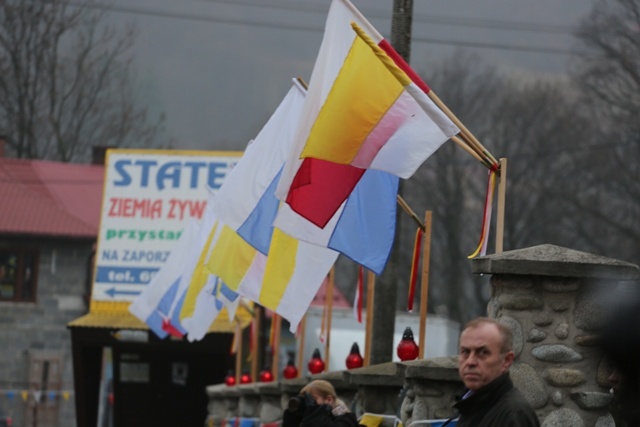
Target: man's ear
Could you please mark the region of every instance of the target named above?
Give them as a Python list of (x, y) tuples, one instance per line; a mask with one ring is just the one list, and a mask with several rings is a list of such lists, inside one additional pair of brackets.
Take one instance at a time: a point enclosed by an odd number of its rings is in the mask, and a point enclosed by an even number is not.
[(503, 365), (503, 372), (506, 372), (511, 366), (515, 357), (514, 353), (513, 351), (509, 351), (505, 356), (505, 359)]

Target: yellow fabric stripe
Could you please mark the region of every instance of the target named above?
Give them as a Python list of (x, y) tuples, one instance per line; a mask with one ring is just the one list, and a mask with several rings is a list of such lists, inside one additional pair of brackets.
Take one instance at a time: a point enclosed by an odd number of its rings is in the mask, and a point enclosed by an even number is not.
[(401, 94), (404, 87), (361, 37), (356, 37), (342, 67), (312, 127), (301, 157), (317, 158), (343, 164), (350, 164), (357, 153), (362, 143)]
[(218, 221), (215, 221), (214, 225), (209, 233), (207, 240), (202, 250), (191, 278), (180, 313), (180, 320), (192, 316), (195, 310), (197, 296), (205, 285), (209, 274), (205, 270), (205, 263), (214, 236), (218, 227)]
[(225, 225), (221, 231), (220, 235), (213, 248), (206, 266), (206, 271), (210, 274), (218, 276), (232, 290), (237, 291), (239, 285), (250, 266), (256, 254), (256, 250), (243, 239), (232, 229)]
[(273, 234), (263, 280), (259, 299), (259, 303), (265, 307), (275, 311), (281, 300), (294, 273), (298, 246), (298, 240), (286, 234), (277, 228), (274, 228)]

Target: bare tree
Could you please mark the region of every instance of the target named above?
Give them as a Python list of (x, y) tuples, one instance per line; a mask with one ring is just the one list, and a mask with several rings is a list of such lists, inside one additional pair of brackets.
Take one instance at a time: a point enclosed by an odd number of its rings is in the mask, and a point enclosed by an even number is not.
[[(452, 142), (446, 142), (405, 184), (405, 198), (421, 218), (427, 209), (433, 212), (431, 263), (430, 309), (447, 315), (452, 319), (463, 322), (483, 312), (486, 301), (482, 286), (474, 286), (476, 282), (471, 274), (468, 256), (476, 248), (481, 226), (483, 197), (487, 179), (487, 169)], [(424, 74), (428, 83), (447, 105), (481, 141), (489, 129), (489, 122), (493, 93), (503, 85), (496, 70), (482, 63), (477, 57), (459, 53)], [(416, 227), (407, 216), (402, 217), (400, 232), (405, 234), (404, 242), (412, 242)], [(406, 290), (409, 274), (411, 246), (405, 244), (404, 251), (405, 268), (401, 270), (401, 282)]]
[[(506, 76), (476, 57), (459, 53), (435, 69), (428, 81), (443, 100), (496, 157), (506, 157), (508, 161), (507, 194), (504, 250), (511, 250), (546, 243), (575, 247), (579, 241), (585, 249), (585, 242), (579, 240), (574, 223), (583, 224), (581, 211), (573, 204), (577, 182), (574, 175), (581, 166), (576, 164), (581, 146), (593, 133), (592, 121), (576, 108), (577, 98), (566, 81), (548, 81), (528, 76)], [(486, 304), (490, 296), (487, 278), (471, 275), (471, 262), (467, 257), (476, 248), (481, 227), (482, 211), (488, 176), (486, 168), (452, 143), (446, 143), (407, 183), (406, 199), (418, 210), (429, 209), (433, 211), (430, 309), (447, 313), (451, 318), (463, 323), (476, 315), (486, 313)], [(416, 228), (405, 220), (404, 233)], [(492, 253), (493, 236), (487, 252)]]
[[(428, 82), (445, 102), (496, 157), (505, 157), (509, 160), (504, 249), (509, 250), (550, 243), (636, 262), (640, 260), (640, 232), (637, 223), (640, 213), (640, 63), (640, 0), (601, 0), (577, 32), (588, 48), (573, 70), (573, 79), (551, 79), (521, 75), (506, 76), (475, 57), (460, 53), (425, 73)], [(449, 141), (431, 157), (405, 185), (404, 197), (420, 217), (426, 209), (433, 210), (430, 299), (430, 311), (442, 312), (460, 323), (485, 312), (489, 294), (486, 278), (473, 276), (470, 271), (471, 263), (467, 258), (477, 244), (487, 173), (486, 169)], [(404, 307), (409, 273), (411, 246), (401, 245), (396, 281), (399, 285), (399, 308)], [(416, 227), (412, 220), (402, 215), (398, 232), (403, 242), (412, 242)]]
[(62, 161), (75, 161), (87, 159), (91, 146), (148, 146), (154, 142), (163, 122), (163, 116), (151, 124), (146, 108), (137, 107), (132, 81), (131, 64), (131, 50), (136, 30), (131, 26), (121, 30), (103, 24), (102, 15), (81, 7), (72, 6), (61, 0), (40, 1), (32, 0), (0, 0), (0, 132), (7, 136), (9, 150), (18, 158), (44, 158)]
[(584, 143), (580, 152), (580, 163), (585, 166), (579, 173), (581, 186), (580, 196), (573, 199), (575, 208), (589, 216), (592, 229), (580, 231), (585, 243), (608, 254), (635, 262), (640, 261), (640, 232), (637, 226), (637, 220), (640, 215), (640, 165), (637, 161), (640, 157), (640, 60), (640, 0), (599, 0), (575, 33), (586, 47), (585, 53), (581, 55), (573, 70), (574, 81), (582, 94), (581, 105), (593, 119), (594, 131), (591, 138)]
[(586, 97), (597, 102), (600, 114), (605, 114), (616, 121), (630, 119), (626, 124), (636, 129), (640, 129), (640, 123), (637, 119), (640, 112), (640, 0), (598, 0), (589, 16), (583, 20), (576, 33), (587, 49), (581, 56), (574, 73), (577, 83)]

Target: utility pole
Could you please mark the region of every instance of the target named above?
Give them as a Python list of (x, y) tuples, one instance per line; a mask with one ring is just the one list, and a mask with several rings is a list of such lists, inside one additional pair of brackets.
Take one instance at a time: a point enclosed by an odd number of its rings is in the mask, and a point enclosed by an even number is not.
[(391, 34), (391, 45), (408, 64), (410, 61), (411, 35), (412, 29), (413, 0), (393, 0), (393, 10)]
[[(397, 273), (400, 256), (399, 245), (399, 219), (402, 212), (399, 208), (396, 217), (396, 234), (390, 259), (383, 273), (376, 284), (375, 299), (373, 312), (372, 333), (373, 338), (371, 348), (371, 364), (378, 364), (392, 361), (394, 349), (394, 336), (397, 296)], [(393, 9), (391, 35), (391, 44), (401, 57), (408, 63), (410, 58), (411, 28), (412, 24), (413, 0), (393, 0)], [(402, 195), (402, 180), (400, 180), (398, 194)]]

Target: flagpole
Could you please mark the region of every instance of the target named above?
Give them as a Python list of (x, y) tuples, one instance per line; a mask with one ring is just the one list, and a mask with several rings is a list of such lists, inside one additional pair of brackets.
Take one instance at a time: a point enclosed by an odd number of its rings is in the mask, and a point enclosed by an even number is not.
[(491, 164), (487, 159), (482, 157), (473, 149), (471, 147), (466, 141), (464, 141), (456, 135), (453, 135), (450, 139), (472, 156), (477, 160), (483, 164), (489, 169), (493, 168)]
[(305, 339), (306, 325), (307, 315), (305, 314), (302, 319), (299, 325), (298, 347), (297, 362), (296, 364), (298, 369), (298, 376), (299, 378), (303, 371), (304, 357), (304, 349)]
[(272, 319), (273, 322), (275, 322), (274, 331), (274, 335), (272, 347), (272, 366), (271, 370), (274, 378), (274, 381), (278, 381), (279, 377), (279, 352), (281, 333), (281, 316), (274, 312)]
[(462, 137), (467, 141), (472, 148), (477, 151), (480, 156), (487, 158), (492, 165), (499, 163), (495, 158), (477, 139), (449, 109), (431, 89), (427, 94), (434, 102), (456, 125), (460, 129)]
[(397, 202), (410, 217), (414, 220), (421, 229), (424, 230), (424, 226), (418, 217), (415, 213), (402, 197), (402, 196), (398, 194), (396, 198)]
[(261, 320), (260, 316), (262, 308), (256, 304), (254, 311), (254, 316), (252, 328), (251, 343), (250, 347), (253, 349), (252, 355), (251, 372), (252, 378), (255, 379), (258, 372), (258, 365), (259, 359), (258, 355), (260, 353), (257, 351), (258, 347), (258, 337), (261, 326)]
[(499, 253), (503, 252), (503, 248), (505, 211), (506, 187), (507, 171), (507, 158), (500, 158), (500, 170), (498, 188), (497, 214), (496, 223), (496, 243), (495, 252)]
[(236, 361), (235, 368), (236, 384), (240, 384), (241, 371), (242, 365), (242, 352), (243, 346), (242, 331), (241, 327), (238, 322), (236, 325), (236, 338), (237, 336)]
[(427, 210), (425, 214), (423, 252), (422, 277), (420, 312), (420, 335), (419, 358), (423, 360), (426, 348), (426, 326), (428, 302), (429, 279), (430, 265), (431, 236), (432, 220), (432, 211)]
[(332, 267), (329, 273), (329, 278), (327, 286), (327, 290), (325, 296), (325, 302), (327, 309), (327, 327), (325, 345), (325, 372), (329, 371), (330, 361), (330, 350), (331, 334), (332, 320), (333, 298), (333, 294), (335, 271), (335, 267)]
[(375, 288), (375, 277), (374, 272), (368, 271), (367, 282), (367, 298), (366, 321), (365, 344), (365, 349), (364, 366), (369, 366), (370, 361), (371, 349), (372, 321), (373, 323), (373, 311)]

